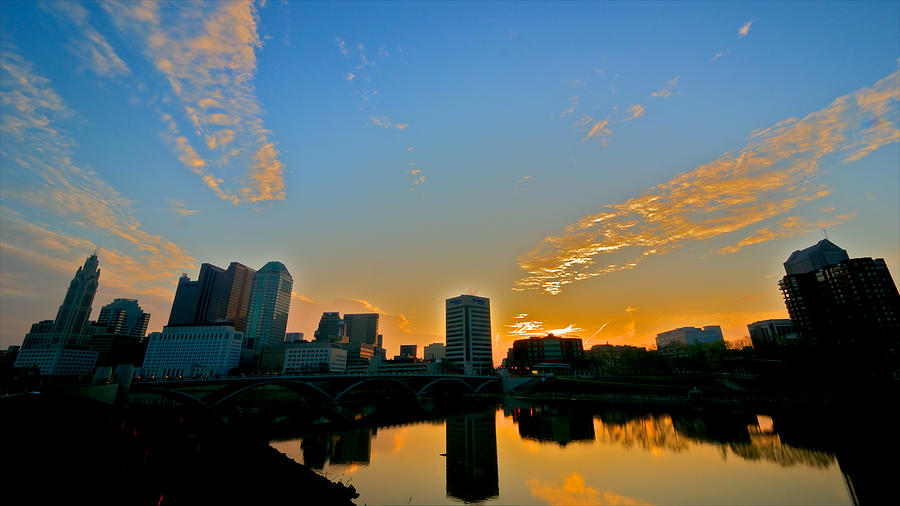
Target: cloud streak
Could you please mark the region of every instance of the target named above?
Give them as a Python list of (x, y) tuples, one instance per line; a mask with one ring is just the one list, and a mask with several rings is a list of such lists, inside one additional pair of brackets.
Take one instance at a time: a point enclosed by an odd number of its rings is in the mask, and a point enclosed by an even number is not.
[[(244, 202), (259, 202), (284, 199), (284, 167), (270, 132), (263, 125), (263, 110), (255, 92), (254, 78), (257, 67), (255, 50), (263, 45), (257, 31), (258, 17), (253, 1), (243, 0), (230, 2), (161, 4), (151, 3), (104, 3), (104, 7), (121, 30), (141, 42), (143, 52), (168, 82), (180, 111), (170, 111), (164, 122), (170, 135), (177, 118), (188, 123), (209, 152), (210, 161), (201, 166), (195, 145), (182, 135), (175, 135), (173, 146), (179, 158), (188, 168), (202, 177), (204, 181), (219, 197), (232, 202), (238, 197)], [(234, 191), (222, 188), (224, 181), (197, 169), (212, 164), (223, 169), (233, 164), (244, 169), (238, 179), (240, 188)]]
[(406, 129), (410, 125), (403, 123), (397, 124), (392, 122), (387, 118), (383, 116), (379, 117), (373, 115), (369, 117), (371, 123), (377, 126), (384, 128), (395, 128), (402, 131)]
[[(0, 100), (4, 109), (0, 126), (0, 147), (5, 174), (17, 167), (23, 169), (15, 186), (5, 184), (1, 193), (5, 201), (14, 207), (0, 208), (0, 225), (4, 262), (28, 266), (31, 271), (44, 269), (69, 276), (97, 242), (102, 242), (103, 286), (122, 296), (144, 295), (155, 297), (155, 304), (171, 296), (172, 284), (178, 271), (193, 267), (194, 261), (190, 254), (172, 242), (145, 230), (132, 211), (131, 202), (92, 171), (77, 164), (72, 158), (75, 144), (64, 132), (62, 125), (75, 115), (51, 87), (49, 82), (12, 48), (4, 44), (0, 64)], [(21, 269), (4, 267), (3, 284), (15, 283), (14, 276)], [(13, 291), (4, 289), (4, 297), (22, 298)], [(16, 332), (3, 325), (3, 335)], [(27, 220), (20, 212), (23, 208), (29, 209)], [(54, 225), (39, 224), (40, 218)]]
[(749, 33), (750, 28), (753, 22), (752, 20), (745, 23), (745, 24), (738, 28), (738, 38), (741, 39), (746, 37)]
[(70, 37), (68, 49), (81, 62), (80, 69), (87, 69), (102, 77), (116, 77), (130, 74), (130, 69), (118, 55), (106, 38), (89, 22), (90, 12), (79, 3), (75, 1), (58, 1), (54, 2), (38, 2), (38, 6), (55, 17), (66, 27), (74, 28), (74, 32)]
[(673, 96), (672, 90), (678, 83), (680, 76), (676, 76), (671, 80), (666, 83), (664, 87), (652, 93), (651, 92), (651, 97), (658, 98), (667, 98)]
[[(818, 163), (827, 156), (839, 157), (845, 162), (855, 161), (880, 147), (900, 140), (898, 121), (900, 72), (894, 72), (873, 85), (839, 97), (826, 107), (799, 120), (793, 118), (751, 134), (746, 145), (648, 190), (644, 194), (617, 204), (604, 206), (601, 211), (588, 215), (566, 228), (562, 234), (546, 237), (537, 247), (520, 257), (519, 266), (527, 274), (516, 283), (516, 290), (540, 290), (557, 295), (568, 284), (635, 267), (646, 256), (668, 253), (686, 243), (715, 238), (785, 214), (805, 203), (817, 200), (831, 192), (816, 181), (823, 170)], [(740, 247), (802, 232), (806, 228), (786, 220), (777, 230), (748, 236)], [(721, 253), (734, 252), (726, 247)]]

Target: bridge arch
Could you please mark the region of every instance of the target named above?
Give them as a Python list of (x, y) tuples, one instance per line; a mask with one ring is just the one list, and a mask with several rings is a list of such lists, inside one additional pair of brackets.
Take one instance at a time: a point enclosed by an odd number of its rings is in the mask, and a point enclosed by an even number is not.
[(209, 405), (202, 399), (187, 393), (178, 390), (154, 387), (141, 387), (139, 388), (132, 388), (129, 393), (140, 394), (155, 394), (165, 398), (175, 399), (185, 401), (189, 401), (189, 403), (203, 407), (209, 407)]
[(377, 382), (388, 382), (395, 383), (403, 387), (406, 391), (410, 392), (414, 396), (418, 396), (417, 392), (407, 384), (395, 378), (385, 377), (370, 377), (356, 382), (343, 390), (333, 397), (334, 402), (335, 401), (339, 400), (342, 396), (356, 388), (366, 383)]
[(310, 391), (314, 391), (321, 395), (324, 399), (329, 401), (334, 400), (326, 391), (315, 385), (302, 380), (282, 379), (274, 379), (268, 381), (254, 382), (227, 393), (224, 396), (212, 403), (212, 407), (218, 407), (228, 400), (247, 391), (260, 387), (270, 385), (276, 385), (285, 387), (299, 394), (301, 390)]
[(492, 378), (485, 381), (479, 385), (479, 386), (474, 389), (474, 393), (479, 393), (482, 389), (488, 385), (492, 384), (496, 384), (500, 382), (500, 380), (496, 378)]
[(469, 391), (474, 393), (475, 391), (469, 383), (459, 378), (447, 377), (436, 379), (428, 383), (424, 386), (417, 392), (417, 396), (420, 396), (433, 386), (441, 382), (457, 382), (462, 384), (466, 386), (469, 390)]

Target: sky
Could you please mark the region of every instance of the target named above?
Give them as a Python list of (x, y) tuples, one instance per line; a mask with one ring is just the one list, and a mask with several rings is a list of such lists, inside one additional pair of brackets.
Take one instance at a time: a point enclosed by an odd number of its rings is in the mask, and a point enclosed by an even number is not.
[(897, 2), (691, 3), (574, 2), (570, 3), (374, 3), (252, 2), (69, 2), (0, 2), (0, 348), (21, 343), (32, 322), (54, 318), (75, 270), (99, 244), (101, 276), (92, 316), (115, 297), (136, 298), (150, 317), (149, 331), (162, 330), (182, 271), (195, 278), (203, 261), (224, 267), (234, 260), (259, 270), (269, 260), (283, 261), (295, 280), (288, 329), (312, 335), (322, 311), (378, 312), (389, 357), (403, 344), (442, 342), (445, 299), (461, 293), (490, 297), (495, 362), (499, 363), (514, 339), (546, 332), (582, 336), (586, 348), (598, 343), (650, 345), (658, 332), (684, 326), (722, 325), (726, 339), (740, 339), (752, 321), (788, 317), (777, 284), (789, 254), (827, 237), (856, 257), (884, 258), (895, 280), (900, 271), (900, 6)]

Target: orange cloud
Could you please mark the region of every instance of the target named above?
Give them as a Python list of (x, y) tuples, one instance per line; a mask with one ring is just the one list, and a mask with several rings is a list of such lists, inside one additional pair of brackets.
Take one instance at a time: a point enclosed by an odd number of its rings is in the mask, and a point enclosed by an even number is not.
[(397, 124), (393, 123), (385, 117), (377, 117), (373, 115), (369, 117), (370, 121), (377, 126), (385, 128), (394, 128), (398, 129), (402, 131), (408, 128), (408, 124)]
[[(539, 246), (520, 257), (519, 265), (527, 274), (515, 284), (518, 290), (534, 289), (557, 295), (565, 285), (621, 270), (632, 269), (646, 256), (667, 253), (688, 242), (710, 239), (780, 216), (807, 202), (815, 201), (829, 194), (830, 190), (815, 183), (821, 172), (819, 161), (829, 155), (844, 153), (844, 161), (853, 161), (879, 147), (899, 141), (898, 112), (900, 72), (895, 72), (871, 86), (838, 98), (826, 107), (799, 120), (788, 120), (752, 134), (745, 146), (679, 175), (639, 196), (618, 204), (608, 205), (600, 212), (588, 215), (566, 228), (562, 234), (545, 238)], [(801, 233), (803, 226), (781, 229)], [(764, 233), (749, 240), (763, 242)], [(600, 263), (602, 257), (609, 257), (611, 261)]]
[(90, 12), (77, 2), (38, 2), (38, 6), (55, 17), (68, 29), (74, 29), (74, 33), (70, 37), (68, 49), (81, 62), (79, 68), (89, 70), (102, 77), (112, 77), (130, 74), (130, 69), (118, 55), (106, 38), (89, 22)]
[[(198, 169), (200, 157), (187, 139), (173, 144), (179, 159), (191, 170), (201, 176), (206, 184), (220, 197), (233, 203), (237, 201), (256, 202), (284, 199), (283, 165), (269, 131), (262, 124), (262, 111), (253, 83), (256, 67), (255, 50), (263, 44), (257, 32), (258, 18), (256, 8), (251, 0), (205, 4), (185, 2), (171, 5), (172, 9), (160, 9), (156, 3), (113, 3), (102, 4), (120, 29), (143, 42), (145, 55), (167, 79), (184, 112), (184, 119), (190, 122), (211, 152), (218, 152), (218, 165), (227, 165), (234, 156), (242, 157), (239, 161), (247, 166), (240, 190), (232, 191), (221, 186), (225, 181)], [(170, 134), (175, 121), (170, 114), (164, 121)]]
[(586, 486), (584, 477), (578, 473), (573, 473), (563, 478), (562, 486), (556, 482), (546, 482), (533, 477), (525, 482), (532, 496), (545, 501), (552, 506), (591, 506), (600, 504), (613, 505), (639, 505), (648, 503), (632, 498)]
[(738, 39), (746, 37), (749, 33), (749, 30), (753, 22), (754, 21), (748, 21), (738, 29)]

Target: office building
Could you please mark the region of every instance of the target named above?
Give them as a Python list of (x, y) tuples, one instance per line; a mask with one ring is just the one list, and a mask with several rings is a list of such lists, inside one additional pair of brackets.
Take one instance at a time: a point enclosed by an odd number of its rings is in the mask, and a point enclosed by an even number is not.
[(762, 351), (772, 348), (789, 345), (796, 343), (798, 336), (794, 329), (791, 319), (771, 319), (767, 320), (759, 321), (748, 324), (749, 335), (754, 349), (758, 351)]
[(400, 352), (397, 358), (406, 359), (417, 359), (417, 345), (400, 345)]
[(198, 281), (192, 281), (186, 273), (182, 273), (178, 283), (169, 318), (168, 325), (176, 325), (191, 324), (195, 323), (196, 317), (196, 310), (199, 299), (200, 290)]
[(347, 342), (341, 343), (333, 343), (332, 346), (347, 351), (347, 368), (348, 372), (367, 372), (376, 354), (376, 347), (372, 344)]
[(250, 295), (256, 271), (237, 262), (232, 262), (226, 270), (209, 263), (201, 264), (200, 274), (197, 281), (191, 281), (187, 274), (183, 274), (179, 281), (168, 324), (171, 325), (216, 323), (234, 326), (239, 332), (244, 330)]
[(382, 348), (381, 336), (379, 333), (379, 314), (375, 313), (366, 313), (364, 314), (344, 314), (343, 320), (344, 330), (344, 334), (348, 342), (370, 344), (378, 348)]
[(97, 362), (99, 353), (80, 346), (64, 345), (53, 345), (55, 346), (24, 349), (20, 350), (16, 358), (15, 367), (38, 367), (42, 376), (86, 376), (92, 373)]
[(245, 332), (245, 349), (252, 351), (257, 351), (267, 346), (278, 346), (283, 343), (287, 324), (293, 280), (287, 269), (281, 262), (269, 261), (254, 276), (252, 289), (250, 295)]
[(564, 364), (570, 367), (577, 365), (582, 362), (585, 356), (582, 339), (559, 337), (549, 333), (546, 337), (536, 336), (514, 341), (512, 348), (512, 353), (507, 357), (512, 359), (507, 363), (508, 367), (521, 371), (525, 371), (530, 369)]
[(339, 312), (324, 312), (321, 317), (318, 327), (314, 334), (315, 341), (328, 343), (335, 342), (340, 342), (344, 340), (344, 322)]
[(468, 375), (481, 374), (488, 374), (493, 370), (491, 325), (490, 318), (490, 304), (488, 298), (466, 295), (446, 299), (446, 357), (449, 364)]
[(64, 300), (58, 311), (52, 330), (52, 336), (50, 344), (63, 343), (68, 344), (77, 343), (83, 340), (84, 331), (89, 319), (92, 303), (98, 286), (100, 273), (97, 251), (87, 258), (83, 266), (78, 268), (75, 275), (71, 281)]
[(191, 378), (225, 376), (239, 364), (243, 334), (228, 325), (207, 324), (197, 325), (165, 326), (162, 333), (151, 333), (148, 337), (148, 344), (141, 375), (145, 378)]
[(304, 343), (306, 342), (286, 347), (284, 354), (284, 373), (302, 373), (321, 372), (344, 373), (347, 368), (347, 350), (334, 347), (327, 343)]
[(423, 353), (425, 361), (431, 361), (444, 360), (446, 356), (446, 349), (443, 343), (433, 343), (424, 347)]
[(98, 354), (87, 347), (89, 321), (92, 305), (98, 286), (100, 271), (99, 266), (98, 251), (95, 251), (76, 272), (69, 286), (63, 302), (59, 308), (56, 319), (52, 321), (46, 320), (33, 324), (31, 330), (25, 337), (22, 348), (16, 357), (14, 367), (28, 367), (37, 366), (44, 376), (66, 376), (91, 374), (97, 360)]
[(304, 332), (286, 332), (284, 340), (285, 344), (300, 342), (305, 342), (304, 337)]
[(657, 334), (656, 339), (657, 347), (660, 348), (670, 344), (677, 343), (688, 345), (699, 344), (710, 344), (719, 341), (724, 341), (721, 327), (717, 325), (711, 325), (700, 328), (694, 327), (684, 327), (664, 332)]
[(102, 307), (96, 323), (105, 328), (106, 333), (140, 338), (144, 337), (149, 322), (150, 314), (143, 311), (137, 301), (133, 299), (116, 298), (110, 303)]
[[(816, 345), (858, 345), (881, 355), (896, 356), (900, 339), (900, 295), (883, 259), (863, 258), (848, 258), (845, 252), (826, 239), (800, 252), (794, 252), (785, 264), (786, 274), (779, 283), (793, 327), (804, 343)], [(803, 264), (799, 267), (789, 263), (804, 251), (807, 256), (825, 257), (822, 261)], [(843, 255), (834, 253), (835, 249), (842, 251)], [(833, 253), (826, 257), (822, 251)]]

